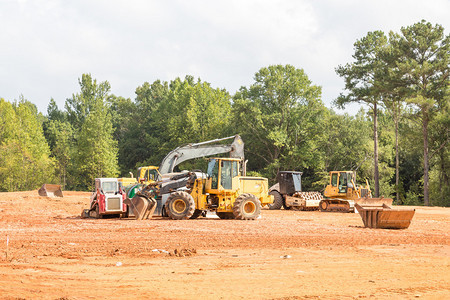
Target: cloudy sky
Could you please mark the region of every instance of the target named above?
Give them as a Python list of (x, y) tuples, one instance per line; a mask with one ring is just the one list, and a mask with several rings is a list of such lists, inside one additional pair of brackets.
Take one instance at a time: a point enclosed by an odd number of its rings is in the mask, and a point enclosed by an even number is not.
[[(79, 91), (78, 79), (84, 73), (90, 73), (99, 81), (110, 81), (113, 94), (134, 99), (136, 86), (159, 79), (169, 81), (188, 74), (208, 82), (214, 87), (225, 88), (232, 94), (241, 87), (252, 84), (254, 74), (262, 67), (277, 64), (291, 64), (298, 68), (303, 68), (314, 84), (322, 86), (324, 103), (329, 107), (344, 87), (343, 80), (336, 75), (335, 68), (352, 60), (353, 43), (371, 31), (377, 30), (398, 32), (402, 26), (409, 26), (424, 19), (434, 24), (443, 25), (448, 35), (450, 28), (450, 0), (358, 0), (276, 0), (268, 1), (226, 0), (155, 1), (145, 0), (82, 0), (74, 1), (52, 0), (0, 0), (0, 97), (12, 102), (22, 95), (37, 106), (45, 114), (50, 99), (54, 98), (59, 107), (63, 109), (65, 100)], [(358, 107), (348, 107), (347, 112), (354, 113)]]

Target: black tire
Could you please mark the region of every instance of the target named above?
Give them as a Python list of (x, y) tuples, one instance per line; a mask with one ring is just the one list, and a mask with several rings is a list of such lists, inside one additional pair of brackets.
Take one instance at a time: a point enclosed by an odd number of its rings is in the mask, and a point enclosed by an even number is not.
[(197, 219), (201, 214), (202, 216), (203, 211), (201, 210), (195, 209), (194, 213), (193, 214), (190, 218), (191, 219)]
[(216, 212), (216, 215), (221, 219), (235, 219), (235, 217), (233, 213), (231, 212)]
[(283, 200), (284, 200), (282, 196), (278, 191), (274, 190), (270, 192), (269, 195), (272, 195), (274, 198), (274, 200), (272, 204), (268, 204), (269, 209), (272, 210), (280, 210), (283, 205)]
[(165, 206), (164, 204), (161, 211), (161, 216), (164, 217), (168, 217), (167, 208), (166, 204)]
[(252, 194), (247, 193), (239, 196), (235, 201), (233, 207), (233, 212), (235, 219), (244, 220), (253, 220), (259, 217), (261, 210), (261, 204), (259, 200)]
[(193, 197), (188, 193), (183, 191), (179, 191), (171, 194), (168, 198), (166, 204), (166, 210), (169, 218), (176, 220), (188, 219), (192, 217), (195, 211), (195, 203)]
[(325, 212), (329, 210), (328, 209), (329, 205), (327, 201), (323, 200), (319, 202), (319, 209), (321, 212)]

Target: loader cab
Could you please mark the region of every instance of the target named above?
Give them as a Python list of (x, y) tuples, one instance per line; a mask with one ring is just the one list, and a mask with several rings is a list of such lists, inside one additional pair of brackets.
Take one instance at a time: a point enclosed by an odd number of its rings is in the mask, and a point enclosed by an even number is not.
[(348, 189), (356, 189), (353, 185), (356, 181), (355, 172), (351, 171), (331, 171), (330, 174), (330, 180), (329, 184), (326, 188), (324, 193), (326, 197), (334, 197), (346, 195), (347, 193), (352, 192)]
[(234, 190), (238, 187), (233, 188), (233, 178), (234, 178), (240, 175), (240, 167), (239, 165), (241, 161), (240, 159), (226, 158), (213, 158), (209, 161), (207, 170), (208, 178), (205, 186), (207, 190), (217, 190), (221, 189), (226, 190)]
[(108, 193), (116, 193), (119, 191), (119, 187), (118, 180), (114, 178), (96, 178), (95, 181), (95, 190), (97, 190), (104, 194)]
[(154, 182), (160, 179), (161, 175), (158, 170), (158, 167), (152, 166), (147, 166), (145, 167), (139, 167), (137, 176), (140, 183), (149, 184)]

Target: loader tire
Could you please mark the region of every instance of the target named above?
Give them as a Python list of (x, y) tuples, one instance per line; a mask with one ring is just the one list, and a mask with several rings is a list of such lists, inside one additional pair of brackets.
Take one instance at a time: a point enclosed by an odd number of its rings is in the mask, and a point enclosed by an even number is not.
[(233, 207), (233, 212), (235, 219), (244, 220), (253, 220), (259, 217), (261, 210), (261, 202), (252, 194), (247, 193), (239, 196), (235, 201)]
[(168, 198), (166, 204), (166, 210), (168, 214), (169, 218), (176, 220), (189, 219), (194, 215), (195, 209), (195, 203), (193, 197), (188, 193), (183, 191), (179, 191), (171, 194)]
[(231, 212), (216, 212), (216, 215), (221, 219), (235, 219), (235, 217), (233, 213)]
[(195, 209), (194, 213), (193, 214), (190, 218), (191, 219), (197, 219), (201, 214), (202, 216), (203, 211), (201, 210)]
[(273, 195), (274, 199), (273, 203), (268, 205), (269, 209), (272, 210), (280, 210), (283, 205), (283, 198), (281, 194), (278, 191), (274, 190), (270, 192), (269, 195)]

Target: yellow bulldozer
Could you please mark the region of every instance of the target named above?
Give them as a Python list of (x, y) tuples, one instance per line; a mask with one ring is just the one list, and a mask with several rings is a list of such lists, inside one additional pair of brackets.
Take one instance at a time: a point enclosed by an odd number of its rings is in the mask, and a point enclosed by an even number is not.
[[(178, 180), (182, 177), (188, 177), (185, 190), (179, 190), (171, 192), (165, 204), (165, 209), (169, 218), (177, 220), (186, 219), (195, 219), (209, 211), (215, 211), (218, 217), (222, 219), (230, 219), (253, 220), (260, 217), (261, 207), (269, 204), (273, 202), (273, 197), (268, 194), (268, 182), (267, 178), (245, 176), (245, 163), (242, 159), (236, 158), (209, 158), (207, 173), (197, 172), (190, 172), (178, 175), (171, 180)], [(147, 186), (134, 196), (142, 199), (136, 203), (149, 202), (148, 208), (156, 204), (154, 199), (161, 195), (160, 183), (156, 182)], [(141, 218), (138, 214), (137, 218)]]
[(329, 174), (329, 182), (324, 191), (324, 199), (320, 201), (319, 206), (320, 211), (330, 211), (353, 212), (355, 211), (355, 203), (363, 204), (388, 205), (392, 205), (393, 200), (389, 198), (372, 198), (371, 190), (367, 181), (365, 186), (360, 186), (356, 185), (356, 172), (352, 171), (331, 171)]

